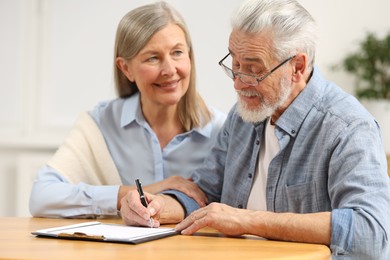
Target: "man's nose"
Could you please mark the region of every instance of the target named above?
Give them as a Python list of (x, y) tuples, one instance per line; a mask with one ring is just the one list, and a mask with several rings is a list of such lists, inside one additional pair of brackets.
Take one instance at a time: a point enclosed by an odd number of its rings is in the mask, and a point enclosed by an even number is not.
[(250, 88), (254, 86), (252, 86), (247, 84), (241, 81), (242, 80), (238, 77), (240, 76), (236, 76), (233, 80), (234, 84), (234, 88), (237, 90), (240, 90)]

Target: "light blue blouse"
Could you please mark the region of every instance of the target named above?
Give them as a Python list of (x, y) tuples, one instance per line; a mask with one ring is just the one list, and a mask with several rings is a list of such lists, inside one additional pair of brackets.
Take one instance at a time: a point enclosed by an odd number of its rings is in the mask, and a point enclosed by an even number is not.
[[(90, 114), (97, 124), (103, 135), (110, 153), (119, 173), (123, 185), (134, 185), (135, 178), (140, 178), (144, 186), (159, 181), (171, 176), (178, 175), (189, 178), (191, 172), (203, 162), (204, 157), (211, 148), (222, 125), (226, 116), (220, 111), (210, 108), (214, 116), (212, 120), (202, 128), (195, 128), (187, 132), (175, 136), (165, 148), (161, 149), (159, 141), (156, 135), (144, 118), (140, 106), (139, 93), (125, 99), (117, 99), (100, 103), (95, 108)], [(119, 185), (111, 186), (94, 186), (87, 183), (71, 184), (56, 170), (48, 166), (44, 166), (39, 170), (31, 192), (30, 203), (30, 211), (33, 216), (56, 217), (95, 217), (103, 215), (117, 215), (117, 200)]]

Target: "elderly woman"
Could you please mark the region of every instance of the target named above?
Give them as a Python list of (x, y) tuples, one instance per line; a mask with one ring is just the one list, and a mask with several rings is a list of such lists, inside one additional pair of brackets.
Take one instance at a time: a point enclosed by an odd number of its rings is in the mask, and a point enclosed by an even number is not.
[(206, 197), (189, 177), (192, 170), (199, 166), (210, 149), (225, 118), (224, 114), (207, 106), (197, 92), (195, 78), (194, 54), (189, 33), (184, 21), (180, 14), (164, 1), (136, 8), (125, 15), (118, 25), (116, 37), (114, 63), (115, 87), (119, 97), (113, 100), (101, 103), (92, 110), (81, 115), (68, 137), (48, 163), (39, 170), (31, 192), (30, 203), (30, 211), (33, 216), (48, 217), (88, 217), (117, 216), (121, 206), (121, 199), (131, 190), (135, 189), (135, 179), (141, 179), (145, 190), (150, 193), (156, 193), (169, 189), (177, 189), (193, 198), (201, 205), (206, 204)]

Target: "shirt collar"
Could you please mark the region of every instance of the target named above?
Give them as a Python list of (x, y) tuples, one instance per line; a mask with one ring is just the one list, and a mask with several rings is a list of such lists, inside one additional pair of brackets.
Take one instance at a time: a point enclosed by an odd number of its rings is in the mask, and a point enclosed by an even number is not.
[(122, 108), (121, 119), (121, 126), (122, 128), (130, 124), (135, 121), (136, 121), (140, 124), (145, 123), (145, 120), (141, 111), (140, 103), (139, 98), (139, 93), (137, 92), (125, 100)]
[(212, 120), (211, 120), (203, 127), (199, 127), (193, 128), (193, 129), (189, 131), (192, 132), (192, 131), (197, 133), (207, 138), (211, 138), (210, 137), (212, 133)]
[[(122, 110), (121, 117), (121, 126), (122, 128), (136, 121), (139, 125), (143, 126), (147, 123), (143, 115), (140, 104), (140, 96), (139, 91), (125, 100)], [(187, 132), (180, 135), (188, 135), (194, 132), (209, 139), (212, 133), (212, 123), (210, 120), (204, 127), (200, 127), (194, 128)]]
[(323, 95), (324, 87), (326, 83), (325, 79), (322, 76), (317, 66), (314, 66), (312, 75), (309, 81), (306, 86), (302, 91), (289, 106), (286, 110), (277, 121), (276, 125), (291, 135), (295, 137), (299, 130), (301, 125), (305, 119), (307, 115), (314, 105), (321, 97)]

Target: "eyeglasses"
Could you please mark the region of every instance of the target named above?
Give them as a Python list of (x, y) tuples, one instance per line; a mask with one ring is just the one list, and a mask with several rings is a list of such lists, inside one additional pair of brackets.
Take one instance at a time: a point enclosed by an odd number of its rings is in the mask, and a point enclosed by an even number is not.
[(225, 57), (221, 59), (218, 63), (222, 68), (228, 77), (234, 80), (238, 77), (241, 82), (248, 85), (253, 86), (255, 87), (259, 85), (259, 83), (265, 79), (275, 71), (283, 65), (295, 57), (296, 55), (290, 57), (282, 62), (278, 65), (262, 76), (256, 76), (239, 72), (235, 72), (230, 68), (223, 64), (223, 62), (230, 54), (229, 52)]

